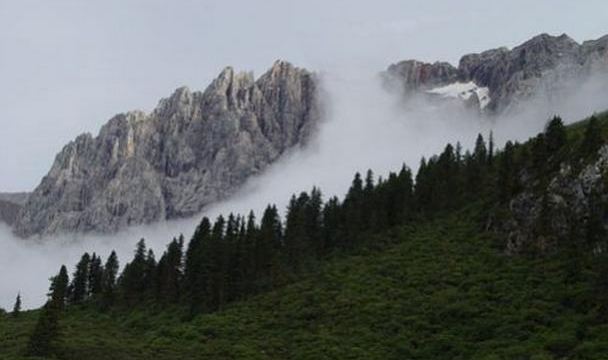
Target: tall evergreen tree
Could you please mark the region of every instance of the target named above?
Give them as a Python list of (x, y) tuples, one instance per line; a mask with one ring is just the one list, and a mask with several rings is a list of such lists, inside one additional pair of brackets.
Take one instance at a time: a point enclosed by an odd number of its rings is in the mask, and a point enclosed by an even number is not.
[(62, 266), (58, 274), (51, 278), (51, 282), (50, 291), (49, 295), (52, 306), (62, 311), (67, 303), (68, 297), (69, 278), (66, 266)]
[(118, 274), (119, 267), (118, 258), (115, 251), (113, 250), (107, 259), (104, 267), (103, 268), (102, 280), (101, 289), (101, 305), (102, 309), (106, 309), (110, 307), (115, 304), (116, 298), (116, 281)]
[(45, 357), (53, 355), (56, 351), (59, 334), (59, 321), (60, 315), (65, 305), (69, 280), (66, 267), (62, 266), (59, 273), (55, 277), (51, 278), (51, 284), (50, 288), (49, 299), (42, 309), (39, 316), (38, 320), (30, 337), (27, 348), (27, 354), (31, 356), (36, 356)]
[(81, 258), (76, 267), (70, 287), (70, 292), (69, 299), (70, 303), (75, 304), (80, 304), (86, 300), (89, 292), (89, 271), (91, 259), (90, 255), (86, 252)]
[(182, 235), (178, 238), (174, 238), (172, 242), (168, 245), (166, 250), (158, 264), (159, 297), (163, 302), (176, 303), (180, 300), (181, 290), (180, 285), (182, 280), (183, 272), (183, 266), (182, 262), (183, 258), (183, 245), (184, 239)]
[(17, 317), (19, 316), (21, 312), (21, 308), (22, 304), (21, 297), (20, 293), (18, 293), (14, 304), (12, 313), (11, 313), (13, 317)]
[(594, 115), (588, 120), (580, 150), (582, 155), (586, 157), (587, 156), (594, 155), (599, 149), (602, 146), (603, 142), (602, 130), (600, 126), (598, 118)]
[(184, 290), (189, 298), (191, 314), (195, 314), (206, 310), (205, 301), (208, 297), (208, 286), (210, 275), (209, 250), (211, 231), (211, 223), (207, 217), (203, 217), (200, 223), (197, 227), (187, 249), (186, 254), (184, 276)]
[(151, 284), (146, 284), (146, 271), (147, 261), (145, 240), (142, 239), (137, 243), (134, 257), (132, 261), (126, 265), (119, 280), (120, 288), (124, 299), (128, 306), (143, 301), (146, 291)]
[(566, 130), (561, 118), (558, 116), (556, 116), (550, 120), (545, 129), (547, 150), (552, 154), (557, 151), (561, 149), (566, 143), (567, 139)]
[(89, 271), (89, 277), (88, 281), (89, 285), (89, 296), (97, 300), (100, 295), (102, 291), (103, 273), (103, 267), (101, 257), (93, 253), (90, 264)]

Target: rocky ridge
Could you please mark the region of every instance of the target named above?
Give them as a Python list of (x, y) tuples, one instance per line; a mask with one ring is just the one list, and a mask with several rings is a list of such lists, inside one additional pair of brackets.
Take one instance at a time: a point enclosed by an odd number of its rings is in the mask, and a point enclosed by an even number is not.
[[(466, 55), (461, 58), (457, 67), (445, 62), (426, 63), (415, 60), (402, 61), (390, 66), (382, 75), (388, 88), (401, 91), (407, 96), (417, 93), (428, 94), (434, 89), (452, 84), (464, 84), (472, 82), (482, 89), (487, 89), (488, 93), (487, 105), (481, 109), (492, 114), (507, 111), (542, 91), (550, 96), (558, 96), (569, 82), (580, 82), (587, 79), (598, 71), (608, 72), (608, 35), (596, 40), (588, 41), (579, 44), (565, 34), (558, 36), (541, 34), (512, 49), (498, 48), (475, 54)], [(472, 93), (464, 100), (477, 106), (485, 100), (479, 99), (476, 93)]]
[(284, 153), (307, 142), (316, 128), (321, 115), (315, 74), (279, 60), (268, 71), (256, 80), (252, 73), (235, 71), (227, 66), (204, 92), (191, 92), (187, 87), (179, 88), (168, 98), (162, 100), (150, 114), (137, 111), (116, 115), (102, 127), (98, 135), (83, 134), (65, 146), (57, 156), (49, 172), (29, 197), (14, 220), (14, 232), (24, 238), (36, 234), (52, 234), (60, 232), (112, 232), (126, 226), (189, 216), (201, 211), (207, 205), (231, 195), (250, 177), (261, 172)]

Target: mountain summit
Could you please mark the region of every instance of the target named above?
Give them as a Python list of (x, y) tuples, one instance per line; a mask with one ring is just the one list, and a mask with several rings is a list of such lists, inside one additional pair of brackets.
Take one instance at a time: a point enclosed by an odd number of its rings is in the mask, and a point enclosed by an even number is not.
[(382, 76), (389, 87), (403, 91), (407, 97), (414, 93), (422, 93), (437, 97), (448, 98), (457, 98), (488, 113), (499, 113), (511, 109), (519, 103), (543, 92), (551, 97), (564, 91), (564, 87), (572, 83), (579, 83), (589, 78), (598, 72), (608, 73), (608, 35), (596, 40), (578, 43), (565, 34), (558, 36), (541, 34), (510, 50), (504, 47), (462, 56), (457, 68), (446, 62), (425, 63), (415, 60), (405, 60), (389, 66)]
[(57, 156), (49, 172), (29, 197), (14, 220), (14, 233), (24, 237), (62, 232), (111, 232), (126, 226), (194, 215), (209, 204), (229, 196), (251, 176), (259, 173), (288, 150), (306, 143), (318, 123), (320, 112), (315, 74), (278, 60), (265, 74), (255, 80), (252, 73), (235, 71), (227, 66), (204, 92), (191, 92), (187, 87), (179, 88), (168, 98), (161, 100), (151, 114), (135, 111), (117, 115), (104, 125), (97, 136), (83, 134), (65, 146)]

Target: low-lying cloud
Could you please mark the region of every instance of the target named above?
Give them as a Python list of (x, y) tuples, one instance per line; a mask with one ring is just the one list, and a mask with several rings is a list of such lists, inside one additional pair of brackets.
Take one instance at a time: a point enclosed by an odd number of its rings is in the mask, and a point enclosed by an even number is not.
[[(304, 149), (296, 150), (285, 156), (261, 175), (252, 179), (234, 196), (207, 209), (203, 214), (212, 217), (230, 212), (245, 213), (252, 209), (259, 215), (267, 203), (274, 203), (284, 210), (291, 194), (317, 186), (321, 188), (326, 199), (333, 195), (342, 196), (346, 191), (356, 171), (363, 172), (370, 168), (378, 175), (386, 176), (389, 171), (397, 171), (404, 163), (416, 171), (421, 157), (439, 153), (447, 143), (460, 141), (465, 149), (471, 147), (478, 132), (487, 135), (492, 129), (497, 145), (502, 146), (507, 139), (523, 140), (541, 130), (548, 118), (555, 114), (561, 114), (567, 122), (575, 121), (594, 112), (608, 108), (608, 100), (605, 96), (608, 79), (596, 76), (586, 83), (568, 88), (567, 100), (557, 100), (543, 95), (529, 101), (515, 113), (492, 119), (484, 117), (465, 109), (447, 109), (419, 99), (404, 105), (401, 95), (387, 93), (382, 87), (378, 77), (360, 68), (350, 72), (342, 68), (327, 70), (321, 74), (325, 95), (326, 116), (319, 129), (318, 136)], [(130, 228), (117, 234), (105, 236), (93, 235), (53, 237), (35, 241), (15, 238), (7, 227), (0, 225), (0, 307), (10, 308), (17, 293), (21, 292), (25, 308), (39, 307), (44, 301), (49, 284), (48, 278), (57, 272), (61, 264), (67, 265), (71, 271), (84, 251), (95, 252), (105, 259), (112, 249), (116, 250), (122, 265), (131, 259), (135, 243), (143, 236), (158, 256), (172, 237), (182, 233), (188, 238), (202, 215), (195, 218)]]

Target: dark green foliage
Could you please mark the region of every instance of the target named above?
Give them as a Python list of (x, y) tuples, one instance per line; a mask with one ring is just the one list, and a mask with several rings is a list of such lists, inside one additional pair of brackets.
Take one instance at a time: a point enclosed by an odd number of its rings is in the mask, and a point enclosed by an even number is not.
[(125, 303), (130, 306), (142, 302), (147, 290), (151, 288), (154, 284), (146, 282), (147, 267), (148, 263), (147, 261), (145, 240), (141, 239), (137, 244), (134, 257), (131, 263), (126, 264), (119, 281), (120, 289)]
[(117, 256), (114, 250), (110, 255), (106, 261), (103, 271), (101, 285), (101, 295), (100, 304), (102, 309), (107, 309), (115, 304), (116, 298), (116, 281), (118, 274), (119, 265)]
[(47, 302), (41, 310), (38, 320), (30, 337), (27, 347), (27, 354), (31, 356), (50, 356), (56, 351), (58, 339), (60, 335), (59, 330), (59, 319), (61, 314), (64, 309), (68, 293), (68, 286), (69, 280), (66, 267), (62, 266), (58, 274), (51, 279), (49, 298)]
[(180, 300), (182, 279), (183, 275), (183, 235), (174, 240), (167, 246), (167, 249), (159, 261), (157, 267), (155, 262), (152, 262), (153, 255), (148, 254), (147, 261), (148, 270), (151, 275), (156, 267), (157, 273), (157, 299), (165, 303), (176, 303)]
[[(334, 196), (324, 203), (319, 188), (292, 196), (283, 225), (276, 206), (267, 206), (258, 227), (255, 214), (219, 216), (214, 224), (203, 218), (183, 254), (184, 238), (173, 239), (157, 263), (153, 252), (140, 240), (133, 259), (124, 269), (116, 289), (118, 264), (114, 252), (102, 268), (99, 257), (85, 255), (77, 266), (70, 292), (71, 303), (86, 303), (100, 294), (102, 309), (113, 309), (128, 314), (148, 306), (188, 310), (177, 318), (190, 319), (199, 326), (190, 330), (163, 329), (151, 335), (146, 349), (167, 349), (178, 358), (189, 351), (172, 348), (165, 332), (180, 333), (173, 338), (207, 345), (198, 349), (216, 359), (215, 340), (241, 344), (242, 330), (218, 330), (206, 321), (226, 321), (230, 326), (263, 326), (247, 330), (258, 340), (247, 340), (240, 350), (225, 350), (220, 357), (252, 357), (291, 358), (295, 356), (318, 358), (330, 353), (357, 358), (489, 358), (546, 358), (593, 358), (586, 346), (602, 346), (600, 334), (608, 318), (608, 249), (604, 220), (608, 214), (600, 193), (589, 196), (590, 218), (568, 220), (570, 234), (565, 238), (555, 236), (548, 184), (564, 160), (581, 167), (599, 149), (603, 140), (600, 122), (591, 118), (584, 129), (567, 130), (558, 116), (548, 123), (546, 131), (525, 144), (507, 143), (502, 151), (495, 151), (492, 132), (487, 143), (479, 134), (473, 152), (462, 153), (461, 146), (448, 144), (440, 155), (422, 159), (414, 184), (412, 172), (406, 167), (381, 179), (368, 170), (364, 180), (357, 172), (343, 202)], [(489, 248), (498, 242), (479, 238), (478, 233), (503, 212), (508, 212), (510, 200), (525, 188), (542, 200), (533, 235), (537, 241), (529, 241), (525, 250), (530, 256), (511, 261), (499, 255), (501, 248)], [(391, 246), (403, 228), (408, 236), (399, 236), (399, 263), (394, 260), (395, 253), (385, 254), (381, 262), (361, 270), (360, 274), (379, 272), (373, 281), (362, 275), (357, 293), (342, 288), (359, 269), (349, 265), (338, 282), (327, 281), (334, 276), (325, 263), (355, 254), (368, 257), (371, 252)], [(458, 218), (458, 223), (471, 224), (465, 235), (460, 227), (433, 221), (466, 210), (466, 218)], [(145, 315), (134, 315), (127, 327), (148, 331)], [(265, 333), (279, 324), (284, 333), (273, 337), (282, 344), (266, 344)], [(289, 301), (285, 313), (274, 319), (274, 309), (283, 306), (281, 294), (285, 287)], [(273, 319), (260, 325), (260, 316), (252, 315), (259, 308), (269, 309), (263, 316)], [(557, 246), (555, 258), (545, 259), (548, 246)], [(324, 319), (336, 320), (344, 329), (332, 334), (334, 327)], [(392, 276), (386, 287), (374, 288), (388, 273)], [(323, 299), (316, 298), (317, 284), (325, 284)], [(279, 295), (264, 295), (251, 303), (250, 298), (274, 289)], [(220, 311), (198, 322), (197, 315)], [(301, 288), (300, 280), (309, 278), (310, 288)], [(564, 312), (563, 324), (550, 319)], [(365, 345), (375, 357), (356, 350)], [(252, 303), (245, 313), (230, 312)], [(582, 339), (599, 337), (599, 342), (590, 344)], [(271, 350), (251, 351), (250, 344)], [(311, 335), (310, 328), (318, 332), (320, 339)], [(422, 236), (416, 230), (418, 226), (425, 228)], [(312, 343), (324, 344), (319, 350)], [(366, 300), (352, 302), (360, 296)]]
[(546, 139), (546, 143), (547, 149), (549, 153), (553, 153), (558, 151), (565, 145), (567, 140), (566, 129), (561, 118), (556, 115), (547, 125), (545, 131)]
[(73, 275), (72, 282), (69, 289), (69, 299), (70, 303), (75, 304), (79, 304), (83, 302), (88, 299), (89, 289), (89, 270), (91, 262), (91, 258), (89, 254), (85, 253), (81, 258), (81, 259), (76, 266), (76, 269)]
[(52, 355), (56, 349), (56, 342), (59, 336), (59, 317), (60, 311), (51, 301), (42, 307), (42, 309), (35, 327), (29, 341), (27, 348), (27, 354), (31, 356), (37, 356), (44, 357)]
[(11, 315), (14, 317), (18, 317), (20, 315), (21, 311), (21, 306), (22, 304), (21, 297), (20, 293), (19, 293), (16, 298)]
[(518, 189), (518, 176), (514, 158), (515, 146), (511, 141), (508, 141), (505, 146), (500, 158), (498, 166), (497, 185), (499, 202), (503, 203), (511, 199)]
[(94, 253), (93, 254), (90, 261), (89, 272), (89, 276), (88, 281), (89, 289), (89, 297), (97, 301), (102, 292), (103, 276), (104, 271), (101, 258)]
[(585, 130), (583, 140), (580, 146), (580, 151), (582, 156), (587, 157), (595, 154), (599, 149), (603, 143), (602, 129), (600, 126), (597, 116), (593, 115), (588, 121)]
[(62, 266), (58, 274), (51, 278), (51, 283), (49, 296), (50, 298), (49, 300), (53, 308), (57, 308), (59, 311), (63, 310), (67, 303), (68, 299), (68, 290), (69, 278), (66, 266)]

